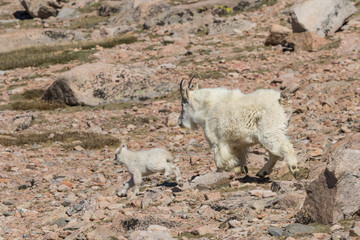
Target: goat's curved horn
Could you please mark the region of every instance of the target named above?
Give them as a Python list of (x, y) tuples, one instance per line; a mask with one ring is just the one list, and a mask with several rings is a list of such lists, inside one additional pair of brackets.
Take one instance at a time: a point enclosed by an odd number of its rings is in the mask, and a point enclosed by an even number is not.
[(192, 81), (193, 80), (195, 76), (193, 75), (190, 80), (188, 84), (188, 88), (190, 89)]
[(182, 79), (180, 83), (180, 89), (181, 95), (183, 98), (183, 83), (185, 80), (186, 79)]

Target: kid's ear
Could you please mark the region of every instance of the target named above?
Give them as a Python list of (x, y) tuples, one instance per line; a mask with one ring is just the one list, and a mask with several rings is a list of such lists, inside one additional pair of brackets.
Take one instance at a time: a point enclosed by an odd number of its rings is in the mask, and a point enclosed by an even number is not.
[(119, 154), (120, 150), (120, 147), (116, 149), (115, 154)]

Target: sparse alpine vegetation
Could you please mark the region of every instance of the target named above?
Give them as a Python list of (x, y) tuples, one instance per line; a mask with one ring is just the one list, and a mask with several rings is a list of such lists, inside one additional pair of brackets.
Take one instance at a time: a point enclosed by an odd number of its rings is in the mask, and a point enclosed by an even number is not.
[(96, 50), (94, 49), (97, 45), (106, 48), (111, 48), (120, 44), (129, 44), (137, 41), (137, 38), (133, 36), (117, 36), (98, 41), (90, 41), (56, 45), (50, 46), (43, 45), (26, 48), (4, 53), (0, 53), (0, 70), (6, 70), (18, 68), (43, 66), (57, 64), (63, 64), (75, 60), (82, 62), (88, 62), (92, 60), (91, 54), (95, 53)]
[(106, 146), (114, 147), (119, 144), (119, 140), (116, 138), (109, 135), (105, 135), (96, 133), (86, 132), (66, 132), (62, 133), (52, 132), (45, 133), (35, 133), (13, 134), (0, 134), (0, 145), (5, 146), (19, 146), (26, 145), (41, 144), (50, 145), (55, 142), (61, 142), (63, 147), (67, 150), (72, 150), (76, 146), (80, 146), (85, 149), (98, 149), (102, 148)]

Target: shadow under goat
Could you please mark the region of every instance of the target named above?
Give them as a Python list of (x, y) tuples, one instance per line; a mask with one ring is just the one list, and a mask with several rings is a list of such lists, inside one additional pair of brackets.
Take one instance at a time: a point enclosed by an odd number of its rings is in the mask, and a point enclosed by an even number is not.
[(122, 143), (119, 148), (116, 149), (114, 163), (119, 165), (124, 164), (128, 170), (131, 176), (130, 180), (126, 182), (122, 190), (116, 194), (120, 197), (125, 197), (129, 188), (134, 187), (134, 191), (131, 198), (139, 194), (139, 188), (142, 182), (142, 177), (151, 175), (158, 172), (163, 173), (166, 180), (170, 179), (170, 175), (175, 175), (176, 182), (179, 184), (181, 183), (181, 175), (179, 170), (177, 166), (172, 163), (173, 157), (171, 153), (163, 149), (159, 148), (148, 150), (142, 150), (134, 152), (127, 149), (127, 145)]

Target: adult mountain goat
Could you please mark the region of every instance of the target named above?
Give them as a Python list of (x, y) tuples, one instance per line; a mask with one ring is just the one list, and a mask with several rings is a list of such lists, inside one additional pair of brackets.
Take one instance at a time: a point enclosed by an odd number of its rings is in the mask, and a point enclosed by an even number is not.
[(277, 160), (281, 157), (285, 159), (291, 172), (295, 177), (299, 173), (296, 156), (295, 152), (292, 145), (286, 136), (288, 119), (280, 102), (281, 100), (280, 93), (274, 90), (266, 89), (261, 89), (249, 94), (244, 94), (237, 90), (230, 90), (223, 88), (211, 88), (200, 89), (196, 86), (194, 90), (190, 91), (191, 79), (187, 88), (183, 89), (183, 79), (180, 84), (182, 110), (178, 122), (180, 126), (185, 128), (196, 129), (200, 126), (203, 128), (206, 138), (214, 154), (217, 171), (230, 170), (237, 172), (241, 171), (247, 173), (247, 156), (248, 148), (253, 145), (259, 143), (269, 152), (269, 159), (265, 165), (257, 174), (260, 178), (270, 174)]

